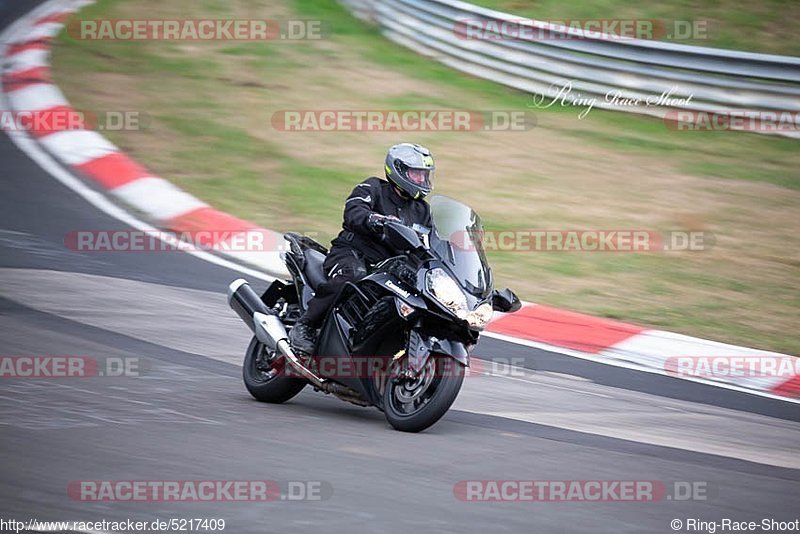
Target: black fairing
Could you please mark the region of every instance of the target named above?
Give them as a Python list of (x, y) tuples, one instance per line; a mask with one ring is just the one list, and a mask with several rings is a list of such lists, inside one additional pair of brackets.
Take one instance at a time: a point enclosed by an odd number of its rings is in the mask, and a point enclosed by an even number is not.
[[(408, 288), (408, 295), (399, 295), (391, 286), (402, 288), (400, 280), (379, 271), (355, 283), (347, 284), (326, 318), (320, 333), (316, 357), (319, 371), (323, 376), (352, 388), (373, 404), (382, 408), (382, 397), (371, 370), (389, 371), (393, 356), (408, 351), (410, 368), (417, 371), (423, 367), (430, 355), (434, 353), (451, 356), (465, 366), (469, 365), (469, 349), (477, 340), (477, 336), (465, 328), (454, 328), (448, 317), (424, 317), (427, 306), (422, 296), (411, 294), (412, 288)], [(398, 313), (398, 300), (414, 307), (416, 318), (412, 324)]]
[(355, 284), (346, 285), (326, 319), (321, 330), (317, 350), (317, 364), (322, 375), (354, 389), (374, 405), (381, 406), (381, 396), (376, 387), (371, 370), (376, 369), (386, 370), (393, 355), (405, 348), (405, 337), (403, 319), (397, 314), (392, 296), (374, 282), (364, 279)]

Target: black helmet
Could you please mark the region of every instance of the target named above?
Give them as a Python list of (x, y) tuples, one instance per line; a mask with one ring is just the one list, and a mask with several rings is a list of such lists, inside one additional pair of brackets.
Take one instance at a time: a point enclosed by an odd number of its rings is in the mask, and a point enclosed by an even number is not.
[(413, 198), (423, 198), (431, 192), (435, 167), (433, 159), (429, 150), (421, 145), (409, 143), (403, 143), (392, 146), (389, 150), (385, 162), (385, 169), (386, 177), (389, 181)]

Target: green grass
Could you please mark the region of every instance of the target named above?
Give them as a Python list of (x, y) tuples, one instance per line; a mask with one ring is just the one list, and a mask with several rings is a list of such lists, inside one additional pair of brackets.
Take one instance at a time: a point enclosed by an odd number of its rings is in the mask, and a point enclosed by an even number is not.
[(335, 220), (341, 218), (342, 206), (342, 200), (355, 185), (351, 171), (347, 169), (337, 169), (328, 167), (303, 165), (287, 160), (288, 179), (282, 181), (280, 189), (281, 196), (287, 201), (289, 210), (301, 217), (310, 219)]

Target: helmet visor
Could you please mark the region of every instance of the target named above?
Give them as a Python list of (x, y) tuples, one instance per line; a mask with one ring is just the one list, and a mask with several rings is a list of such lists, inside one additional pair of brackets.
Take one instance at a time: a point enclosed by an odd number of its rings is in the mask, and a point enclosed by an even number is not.
[(408, 180), (416, 185), (423, 187), (430, 187), (433, 177), (433, 172), (428, 169), (408, 168), (406, 172)]

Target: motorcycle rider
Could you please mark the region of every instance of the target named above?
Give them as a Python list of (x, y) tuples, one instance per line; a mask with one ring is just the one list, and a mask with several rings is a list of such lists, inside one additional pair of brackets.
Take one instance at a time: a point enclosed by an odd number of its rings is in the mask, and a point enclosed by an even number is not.
[(430, 151), (421, 145), (409, 143), (402, 143), (390, 147), (385, 160), (386, 181), (376, 177), (369, 177), (355, 187), (345, 202), (342, 230), (334, 240), (323, 265), (327, 281), (319, 286), (306, 311), (298, 320), (290, 332), (289, 339), (294, 351), (310, 355), (314, 350), (317, 330), (343, 286), (366, 275), (367, 267), (395, 255), (382, 241), (383, 227), (388, 220), (397, 221), (409, 226), (416, 224), (432, 227), (430, 207), (423, 199), (431, 192), (435, 167)]

